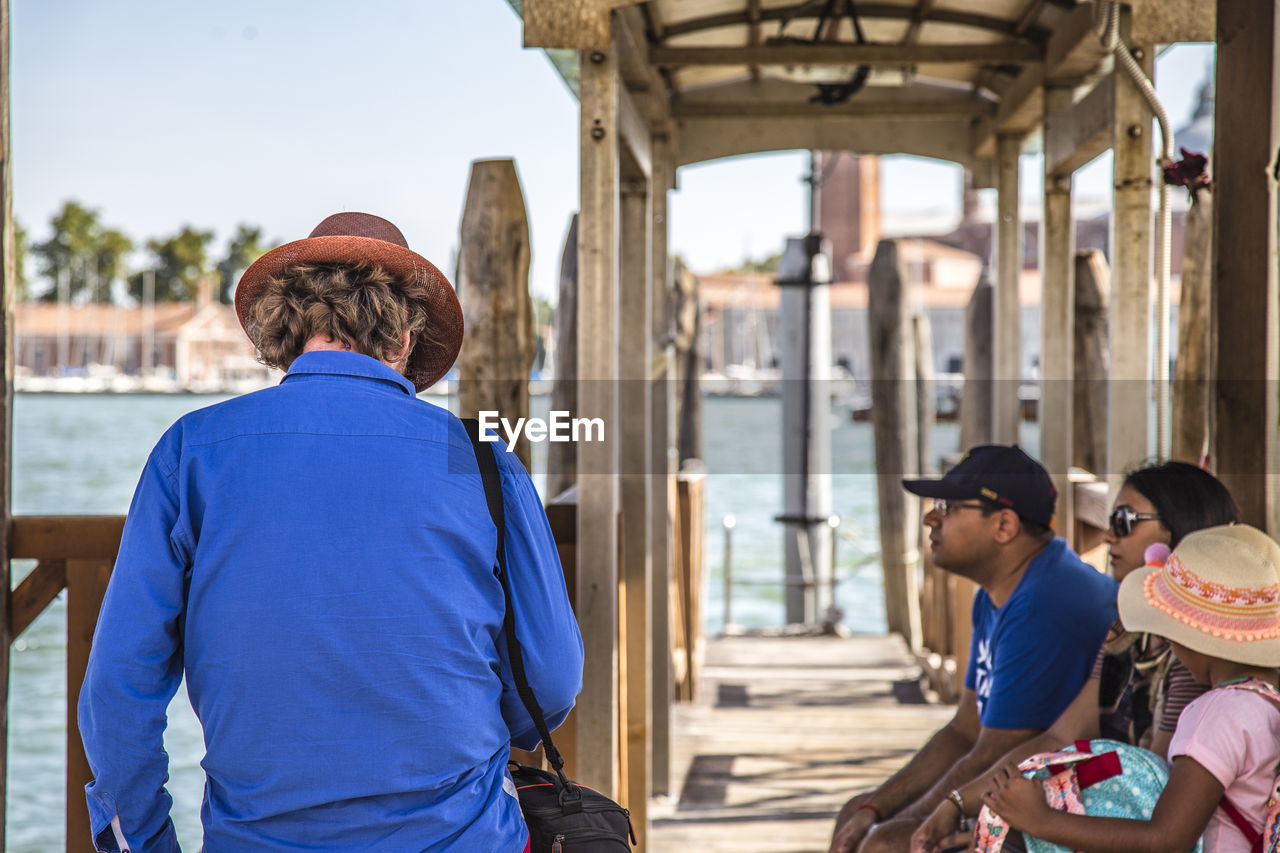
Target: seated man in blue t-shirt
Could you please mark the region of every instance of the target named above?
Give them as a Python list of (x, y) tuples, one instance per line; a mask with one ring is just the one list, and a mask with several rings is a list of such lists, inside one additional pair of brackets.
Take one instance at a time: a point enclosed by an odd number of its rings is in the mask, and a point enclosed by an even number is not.
[(910, 761), (876, 790), (850, 799), (837, 817), (830, 853), (884, 853), (907, 850), (912, 832), (943, 799), (958, 797), (956, 791), (1012, 748), (1048, 727), (1080, 691), (1107, 631), (1116, 618), (1116, 582), (1083, 562), (1051, 529), (1056, 491), (1045, 469), (1016, 446), (976, 446), (940, 480), (904, 480), (906, 490), (935, 501), (924, 518), (934, 565), (980, 585), (973, 604), (971, 646), (964, 688), (954, 718), (932, 736)]

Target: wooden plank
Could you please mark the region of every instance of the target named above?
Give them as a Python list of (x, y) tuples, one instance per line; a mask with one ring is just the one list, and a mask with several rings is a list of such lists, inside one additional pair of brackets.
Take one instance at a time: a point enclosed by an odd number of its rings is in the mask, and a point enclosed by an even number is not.
[[(1043, 175), (1044, 187), (1041, 238), (1041, 340), (1040, 355), (1041, 375), (1038, 414), (1041, 435), (1040, 460), (1050, 474), (1059, 494), (1055, 520), (1057, 529), (1065, 534), (1073, 529), (1072, 493), (1067, 479), (1074, 451), (1072, 428), (1074, 344), (1074, 226), (1072, 214), (1072, 180), (1070, 175), (1058, 176), (1052, 173), (1046, 156)], [(1048, 150), (1055, 135), (1064, 132), (1061, 126), (1055, 129), (1051, 120), (1071, 110), (1071, 89), (1055, 87), (1046, 90), (1046, 115), (1044, 125), (1044, 145)]]
[[(529, 374), (535, 355), (532, 298), (528, 289), (531, 251), (528, 217), (515, 161), (509, 159), (472, 161), (460, 230), (460, 242), (457, 266), (457, 288), (466, 319), (467, 331), (458, 360), (458, 416), (473, 419), (480, 412), (494, 412), (512, 421), (529, 416)], [(527, 470), (530, 466), (531, 450), (529, 438), (523, 434), (516, 440), (513, 450)]]
[(919, 500), (902, 489), (901, 480), (918, 472), (914, 386), (914, 363), (905, 308), (908, 284), (897, 240), (880, 240), (868, 276), (868, 332), (871, 372), (872, 410), (881, 555), (887, 629), (902, 636), (912, 650), (920, 648), (921, 636), (918, 584)]
[(112, 568), (110, 560), (73, 559), (66, 562), (67, 588), (67, 629), (66, 782), (67, 803), (66, 816), (66, 850), (92, 850), (92, 835), (88, 811), (84, 804), (84, 788), (93, 779), (81, 740), (78, 725), (78, 698), (85, 675), (95, 627)]
[(748, 65), (879, 65), (973, 63), (1038, 63), (1044, 56), (1037, 45), (1024, 42), (1006, 42), (993, 44), (843, 44), (826, 43), (797, 45), (792, 44), (738, 47), (671, 47), (655, 46), (650, 49), (650, 62), (660, 66), (714, 65), (719, 66)]
[(1044, 119), (1045, 175), (1067, 176), (1111, 148), (1112, 142), (1115, 87), (1113, 77), (1109, 75), (1097, 83), (1088, 93), (1069, 109), (1049, 110)]
[(648, 120), (642, 115), (630, 93), (620, 86), (618, 94), (618, 130), (625, 157), (624, 171), (628, 176), (649, 178), (652, 170), (651, 135)]
[(10, 594), (8, 637), (15, 640), (40, 615), (66, 586), (66, 563), (62, 560), (44, 560), (39, 563)]
[(994, 319), (995, 343), (993, 357), (994, 374), (993, 405), (994, 441), (1003, 444), (1017, 444), (1021, 417), (1018, 389), (1021, 376), (1020, 298), (1019, 291), (1022, 266), (1023, 231), (1019, 212), (1019, 161), (1023, 139), (1020, 135), (1000, 134), (997, 145), (997, 172), (996, 277)]
[(1217, 40), (1214, 171), (1215, 192), (1220, 200), (1214, 210), (1215, 379), (1213, 464), (1241, 508), (1241, 519), (1276, 535), (1280, 530), (1276, 516), (1277, 434), (1276, 364), (1280, 361), (1277, 327), (1277, 151), (1280, 147), (1280, 109), (1277, 105), (1277, 32), (1280, 28), (1280, 13), (1275, 2), (1255, 3), (1221, 0), (1217, 4)]
[(652, 723), (652, 614), (653, 583), (650, 545), (652, 396), (649, 376), (652, 344), (652, 284), (650, 240), (650, 182), (638, 180), (624, 182), (621, 200), (621, 242), (620, 313), (628, 319), (621, 325), (619, 341), (619, 411), (627, 413), (618, 424), (621, 479), (622, 573), (626, 591), (620, 613), (625, 615), (625, 630), (620, 635), (626, 662), (625, 676), (619, 675), (626, 687), (626, 699), (619, 698), (625, 731), (624, 747), (627, 799), (641, 850), (647, 849), (647, 804), (652, 785), (652, 760), (650, 738)]
[(620, 179), (618, 117), (619, 77), (612, 52), (582, 52), (580, 72), (580, 182), (578, 343), (580, 416), (605, 420), (606, 441), (579, 444), (578, 561), (577, 594), (579, 620), (587, 657), (577, 709), (577, 745), (580, 781), (611, 796), (618, 788), (618, 713), (617, 606), (618, 424), (617, 374), (618, 280), (617, 210)]
[[(1152, 113), (1134, 83), (1123, 73), (1115, 75), (1114, 176), (1112, 231), (1112, 267), (1110, 327), (1118, 332), (1111, 336), (1110, 379), (1108, 386), (1108, 457), (1106, 473), (1115, 489), (1124, 470), (1143, 461), (1149, 455), (1148, 412), (1150, 393), (1152, 198), (1153, 172)], [(1149, 46), (1129, 45), (1143, 49), (1142, 69), (1148, 76), (1153, 72), (1153, 51)]]

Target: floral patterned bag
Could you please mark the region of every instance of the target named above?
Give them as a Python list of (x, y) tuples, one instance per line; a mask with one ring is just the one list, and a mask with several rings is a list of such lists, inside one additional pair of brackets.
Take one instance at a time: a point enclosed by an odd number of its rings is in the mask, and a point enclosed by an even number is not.
[[(1166, 764), (1152, 752), (1113, 740), (1097, 739), (1079, 742), (1058, 752), (1036, 754), (1017, 765), (1026, 778), (1043, 780), (1047, 802), (1055, 809), (1075, 814), (1142, 819), (1149, 819), (1168, 778)], [(981, 853), (999, 853), (1010, 830), (1009, 825), (984, 806), (979, 814), (975, 837), (975, 849)], [(1066, 848), (1023, 834), (1028, 853), (1071, 853)], [(1202, 843), (1198, 840), (1190, 853), (1201, 853)]]

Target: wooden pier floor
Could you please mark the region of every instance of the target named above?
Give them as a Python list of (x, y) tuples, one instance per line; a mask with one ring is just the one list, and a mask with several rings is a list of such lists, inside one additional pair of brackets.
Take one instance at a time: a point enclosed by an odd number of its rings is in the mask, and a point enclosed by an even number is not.
[(672, 709), (672, 795), (650, 805), (650, 851), (732, 851), (736, 853), (826, 851), (836, 811), (852, 793), (874, 786), (898, 768), (953, 712), (952, 707), (927, 703), (919, 688), (919, 668), (899, 637), (743, 637), (709, 638), (696, 700)]

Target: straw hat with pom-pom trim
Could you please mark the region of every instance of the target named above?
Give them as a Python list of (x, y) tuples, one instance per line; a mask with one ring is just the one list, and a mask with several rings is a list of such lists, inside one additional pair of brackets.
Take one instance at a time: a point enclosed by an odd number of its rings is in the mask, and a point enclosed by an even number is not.
[(405, 366), (405, 375), (419, 392), (436, 383), (456, 361), (463, 339), (463, 312), (453, 288), (445, 276), (425, 258), (409, 249), (406, 241), (397, 226), (382, 218), (368, 213), (345, 212), (326, 217), (306, 239), (291, 242), (265, 253), (246, 270), (236, 289), (235, 306), (239, 321), (248, 335), (252, 308), (267, 281), (297, 264), (330, 263), (366, 263), (380, 266), (393, 276), (425, 284), (426, 294), (423, 305), (429, 318), (432, 334), (421, 336), (410, 353)]
[(1198, 652), (1239, 663), (1267, 667), (1280, 667), (1280, 545), (1260, 530), (1242, 523), (1202, 529), (1186, 535), (1164, 562), (1134, 570), (1121, 583), (1118, 603), (1121, 620), (1127, 630), (1153, 633)]

